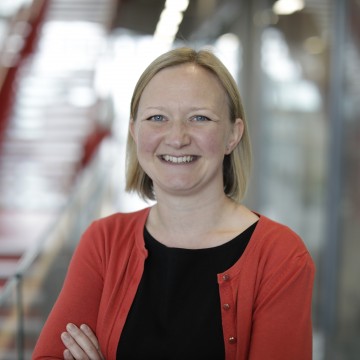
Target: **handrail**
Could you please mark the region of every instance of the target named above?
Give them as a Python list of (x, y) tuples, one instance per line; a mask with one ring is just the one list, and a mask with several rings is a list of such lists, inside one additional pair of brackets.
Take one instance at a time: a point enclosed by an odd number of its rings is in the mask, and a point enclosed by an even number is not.
[(21, 278), (26, 273), (33, 262), (37, 257), (42, 249), (46, 241), (56, 228), (62, 218), (74, 205), (78, 197), (81, 193), (83, 184), (88, 180), (90, 174), (94, 174), (98, 175), (92, 179), (99, 179), (99, 184), (105, 182), (107, 177), (105, 176), (98, 176), (103, 174), (104, 168), (100, 173), (97, 171), (101, 155), (101, 151), (104, 151), (103, 146), (103, 143), (94, 158), (88, 167), (83, 170), (73, 189), (67, 202), (60, 210), (58, 216), (48, 227), (33, 247), (28, 250), (21, 258), (19, 262), (18, 268), (14, 275), (9, 279), (0, 292), (0, 307), (2, 304), (3, 295), (10, 291), (6, 288), (13, 286), (8, 284), (12, 282), (12, 278)]
[[(3, 309), (11, 303), (12, 309), (9, 313), (8, 317), (16, 327), (13, 339), (7, 333), (8, 341), (3, 341), (16, 343), (17, 360), (25, 359), (25, 340), (26, 336), (25, 323), (29, 305), (37, 293), (41, 292), (42, 283), (47, 273), (43, 273), (36, 282), (38, 287), (25, 294), (24, 284), (35, 267), (42, 267), (48, 272), (59, 253), (59, 249), (73, 238), (77, 241), (86, 226), (94, 219), (100, 216), (104, 204), (105, 192), (109, 185), (109, 181), (114, 162), (112, 149), (113, 144), (111, 140), (104, 140), (93, 159), (80, 175), (66, 204), (61, 208), (55, 221), (51, 223), (33, 247), (28, 250), (21, 258), (17, 269), (14, 275), (10, 277), (0, 292), (0, 314), (4, 313)], [(61, 232), (64, 236), (64, 224), (67, 225), (65, 239), (55, 235)], [(0, 348), (5, 345), (1, 343), (1, 335), (2, 331), (0, 322)], [(2, 358), (0, 353), (0, 359), (9, 360), (6, 357)], [(72, 244), (71, 248), (74, 248), (76, 244)]]

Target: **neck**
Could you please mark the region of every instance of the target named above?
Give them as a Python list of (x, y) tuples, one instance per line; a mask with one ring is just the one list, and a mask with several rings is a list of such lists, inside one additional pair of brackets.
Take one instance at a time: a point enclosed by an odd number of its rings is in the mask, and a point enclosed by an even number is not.
[(223, 193), (218, 196), (214, 195), (210, 198), (200, 201), (193, 197), (176, 197), (172, 198), (167, 196), (165, 199), (158, 198), (158, 202), (152, 209), (149, 217), (147, 226), (150, 232), (156, 238), (167, 245), (185, 247), (196, 247), (203, 246), (204, 239), (210, 239), (210, 235), (223, 230), (228, 227), (227, 223), (231, 216), (231, 214), (241, 206), (230, 199)]

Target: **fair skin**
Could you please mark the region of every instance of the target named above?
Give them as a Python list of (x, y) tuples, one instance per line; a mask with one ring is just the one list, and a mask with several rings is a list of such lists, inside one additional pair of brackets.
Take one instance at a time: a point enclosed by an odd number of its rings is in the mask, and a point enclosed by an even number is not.
[(137, 151), (140, 164), (153, 181), (157, 202), (150, 212), (147, 224), (148, 229), (157, 240), (168, 246), (188, 248), (196, 248), (217, 246), (231, 239), (255, 221), (256, 216), (244, 207), (234, 202), (225, 195), (223, 188), (223, 179), (222, 164), (225, 155), (230, 154), (240, 141), (243, 131), (243, 122), (240, 118), (231, 123), (229, 116), (229, 108), (226, 93), (215, 76), (208, 71), (191, 63), (161, 70), (149, 83), (142, 94), (136, 119), (131, 124), (131, 132), (137, 147)]
[[(138, 158), (141, 166), (153, 181), (157, 202), (151, 209), (147, 222), (148, 231), (160, 242), (167, 246), (194, 249), (218, 246), (232, 239), (256, 221), (258, 217), (245, 207), (231, 200), (224, 192), (222, 167), (224, 156), (230, 154), (240, 141), (244, 127), (241, 119), (230, 122), (227, 96), (221, 85), (214, 75), (201, 67), (191, 64), (186, 64), (165, 69), (156, 74), (145, 88), (140, 100), (137, 117), (130, 122), (130, 130), (137, 147)], [(65, 347), (64, 360), (83, 359), (103, 360), (95, 335), (89, 328), (83, 325), (79, 327), (69, 327), (62, 337)]]
[(76, 359), (89, 360), (103, 360), (105, 359), (101, 352), (97, 339), (94, 333), (87, 325), (83, 324), (79, 327), (73, 324), (67, 324), (66, 331), (61, 334), (61, 339), (64, 344), (66, 348), (63, 354), (65, 360), (72, 360)]

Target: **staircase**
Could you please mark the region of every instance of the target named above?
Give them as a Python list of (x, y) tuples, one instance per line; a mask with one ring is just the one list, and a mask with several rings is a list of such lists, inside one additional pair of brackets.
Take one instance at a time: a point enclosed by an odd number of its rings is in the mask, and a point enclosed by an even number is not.
[[(103, 116), (107, 102), (97, 94), (95, 83), (98, 62), (104, 49), (116, 2), (112, 0), (35, 0), (23, 2), (28, 6), (21, 7), (9, 20), (9, 24), (21, 32), (23, 43), (16, 53), (9, 54), (9, 36), (20, 41), (19, 34), (9, 33), (5, 43), (0, 45), (0, 60), (1, 64), (0, 79), (0, 300), (2, 293), (1, 288), (13, 280), (23, 257), (37, 245), (40, 239), (53, 224), (66, 204), (79, 176), (90, 160), (97, 146), (110, 130), (108, 119)], [(15, 304), (16, 296), (10, 295), (8, 301), (0, 302), (0, 360), (30, 358), (32, 349), (43, 320), (38, 318), (36, 307), (32, 309), (26, 324), (35, 335), (16, 340), (17, 318)], [(37, 294), (34, 301), (41, 307), (43, 294)], [(19, 342), (25, 346), (25, 351), (19, 355)]]

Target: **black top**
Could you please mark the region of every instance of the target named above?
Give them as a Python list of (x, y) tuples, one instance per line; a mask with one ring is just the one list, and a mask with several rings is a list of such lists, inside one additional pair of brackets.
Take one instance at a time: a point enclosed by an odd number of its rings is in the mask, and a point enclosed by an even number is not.
[(170, 248), (160, 243), (152, 237), (145, 227), (144, 232), (145, 245), (148, 251), (148, 257), (145, 262), (143, 275), (134, 300), (121, 335), (117, 351), (117, 359), (122, 360), (206, 360), (221, 360), (225, 358), (225, 352), (222, 329), (220, 299), (217, 278), (217, 274), (224, 272), (237, 262), (245, 249), (255, 228), (254, 224), (234, 239), (224, 244), (213, 248), (197, 249)]

